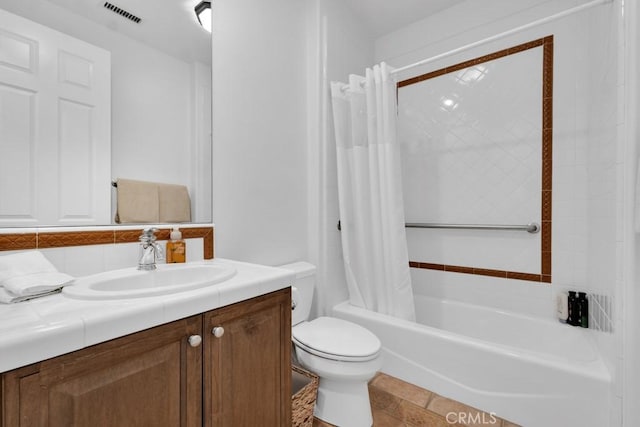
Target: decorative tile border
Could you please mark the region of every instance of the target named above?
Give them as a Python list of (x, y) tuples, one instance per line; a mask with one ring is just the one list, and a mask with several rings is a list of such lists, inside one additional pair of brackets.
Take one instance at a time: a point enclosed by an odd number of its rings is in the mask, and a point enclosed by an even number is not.
[[(26, 233), (18, 233), (0, 234), (0, 251), (6, 251), (53, 248), (107, 244), (114, 244), (138, 242), (143, 229), (122, 229), (114, 228), (113, 230), (79, 231), (53, 231)], [(204, 227), (189, 227), (181, 228), (183, 239), (203, 238), (204, 259), (214, 259), (214, 228), (210, 226)], [(160, 228), (156, 234), (159, 240), (169, 240), (170, 228)]]
[(538, 282), (550, 283), (550, 276), (539, 274), (516, 272), (509, 271), (459, 266), (441, 264), (425, 263), (410, 261), (408, 265), (412, 268), (435, 270), (449, 272), (478, 275), (510, 279), (522, 280)]
[(32, 249), (37, 247), (37, 237), (36, 233), (27, 233), (25, 234), (10, 234), (0, 235), (0, 250), (15, 250)]
[(81, 232), (49, 232), (37, 233), (36, 236), (37, 248), (55, 248), (73, 246), (79, 246), (105, 244), (114, 243), (114, 231), (83, 231)]
[(551, 283), (552, 259), (552, 206), (553, 116), (553, 35), (545, 37), (515, 46), (480, 57), (414, 77), (397, 83), (397, 89), (469, 67), (475, 65), (504, 57), (538, 47), (543, 47), (543, 66), (541, 118), (542, 122), (541, 161), (542, 168), (541, 193), (541, 228), (540, 232), (541, 246), (541, 257), (540, 274), (525, 273), (460, 266), (417, 262), (411, 261), (410, 266), (414, 268), (430, 269), (444, 271), (532, 281), (546, 283)]

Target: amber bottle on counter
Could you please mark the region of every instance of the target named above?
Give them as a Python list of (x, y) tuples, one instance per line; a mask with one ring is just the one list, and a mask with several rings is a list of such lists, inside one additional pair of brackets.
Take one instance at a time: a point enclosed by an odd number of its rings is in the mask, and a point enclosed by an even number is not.
[(179, 227), (174, 227), (170, 234), (170, 239), (167, 243), (166, 248), (166, 263), (184, 263), (186, 260), (186, 243), (182, 238), (182, 234), (178, 228)]

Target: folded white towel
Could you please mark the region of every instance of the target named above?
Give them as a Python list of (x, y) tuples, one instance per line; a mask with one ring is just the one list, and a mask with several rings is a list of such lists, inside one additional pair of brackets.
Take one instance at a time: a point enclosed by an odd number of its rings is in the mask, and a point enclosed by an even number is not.
[(10, 293), (5, 289), (0, 287), (0, 303), (10, 304), (11, 303), (16, 303), (28, 300), (45, 296), (58, 293), (61, 291), (61, 287), (56, 289), (37, 294), (25, 296), (16, 296)]
[(25, 297), (32, 296), (58, 289), (71, 283), (75, 279), (67, 274), (58, 272), (56, 268), (47, 260), (41, 252), (37, 251), (27, 251), (10, 255), (0, 256), (0, 287), (3, 287), (10, 294), (15, 297)]

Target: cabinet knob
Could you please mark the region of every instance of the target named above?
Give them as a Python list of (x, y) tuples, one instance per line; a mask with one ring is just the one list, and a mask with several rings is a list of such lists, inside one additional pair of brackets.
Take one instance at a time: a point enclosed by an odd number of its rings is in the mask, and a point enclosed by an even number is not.
[(217, 326), (212, 329), (212, 334), (217, 338), (219, 338), (223, 336), (224, 334), (224, 328), (221, 326)]
[(199, 335), (192, 335), (188, 338), (188, 342), (191, 347), (197, 347), (201, 344), (202, 340), (202, 337)]

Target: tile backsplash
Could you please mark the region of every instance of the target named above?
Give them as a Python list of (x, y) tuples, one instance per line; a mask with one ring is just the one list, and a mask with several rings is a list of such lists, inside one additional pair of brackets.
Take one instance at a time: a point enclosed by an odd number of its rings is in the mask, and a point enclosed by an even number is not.
[[(109, 270), (132, 267), (137, 264), (139, 245), (137, 241), (143, 225), (129, 226), (80, 227), (22, 229), (10, 228), (0, 229), (0, 255), (27, 250), (39, 249), (59, 270), (74, 276), (83, 276)], [(213, 258), (213, 224), (208, 224), (180, 225), (187, 247), (187, 261), (197, 261)], [(164, 247), (169, 235), (169, 225), (158, 225), (158, 242)]]

